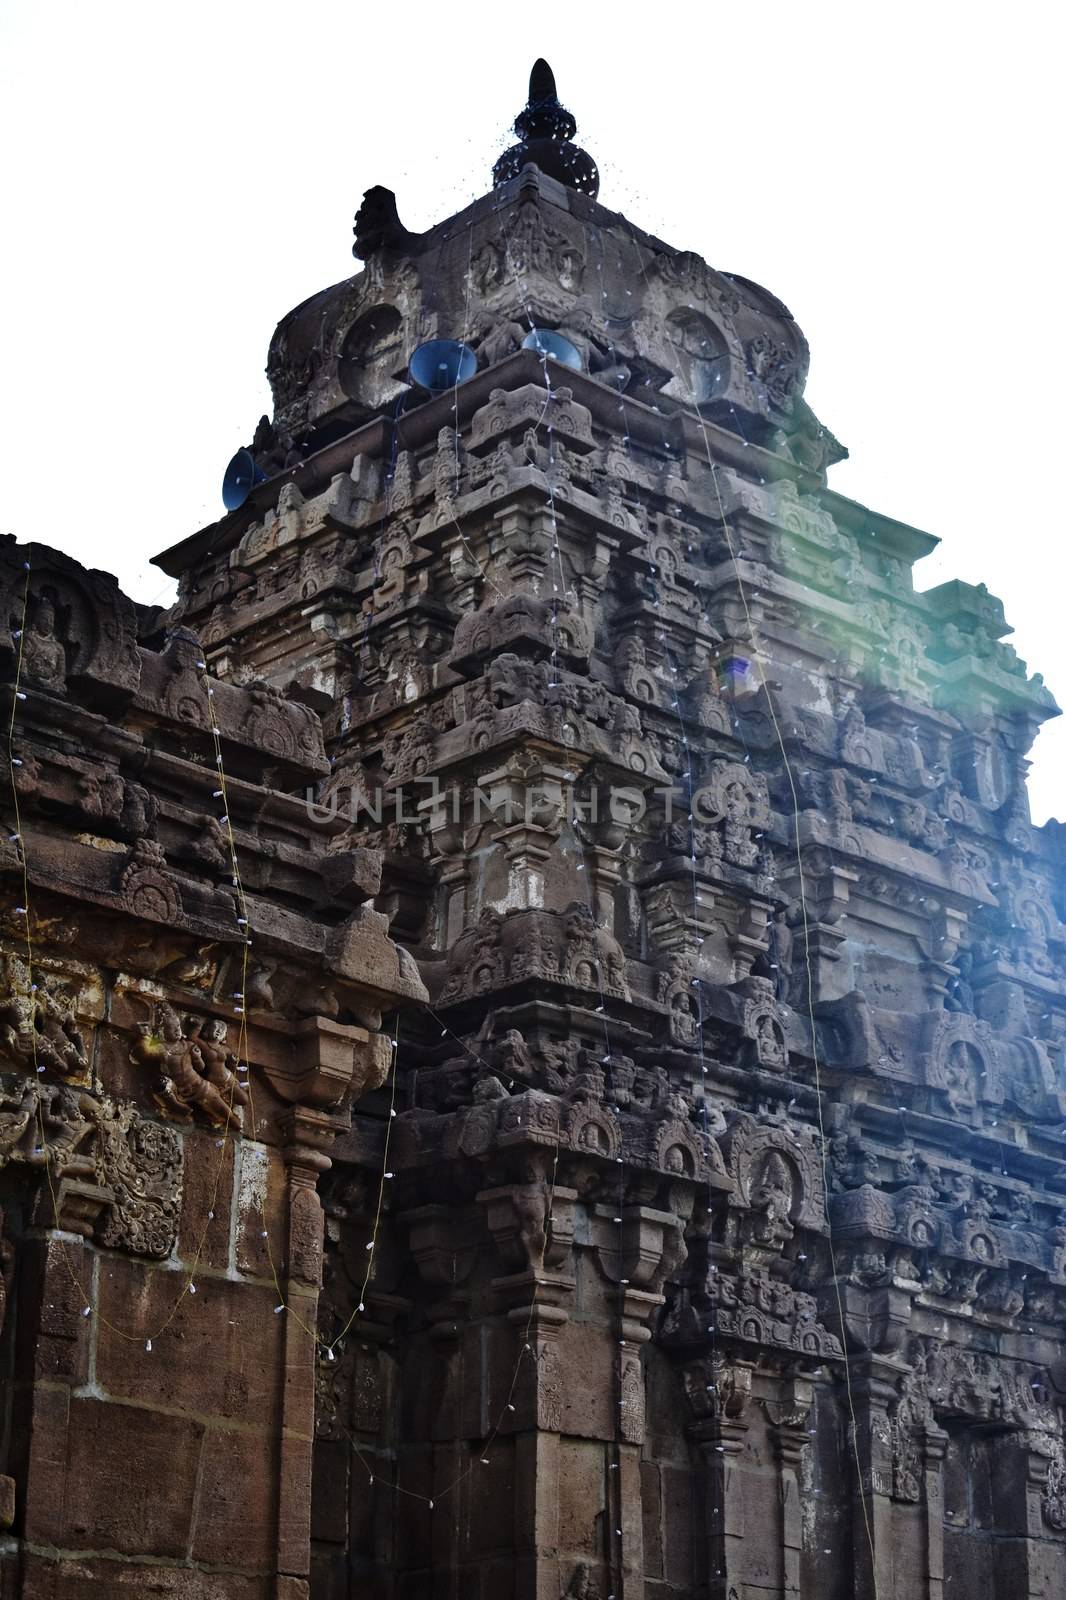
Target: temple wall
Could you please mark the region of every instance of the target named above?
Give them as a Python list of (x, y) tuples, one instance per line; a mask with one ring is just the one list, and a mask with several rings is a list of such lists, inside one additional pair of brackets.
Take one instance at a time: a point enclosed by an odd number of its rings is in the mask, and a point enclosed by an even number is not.
[[(826, 475), (844, 451), (803, 400), (807, 343), (780, 300), (598, 207), (594, 178), (552, 121), (542, 168), (508, 152), (493, 193), (423, 236), (403, 229), (388, 191), (370, 190), (355, 224), (364, 270), (284, 318), (269, 351), (276, 412), (252, 441), (259, 480), (239, 507), (159, 559), (181, 584), (169, 614), (132, 606), (109, 580), (45, 549), (0, 546), (0, 650), (16, 692), (1, 882), (0, 1195), (5, 1217), (3, 1597), (130, 1593), (254, 1600), (1050, 1600), (1066, 1583), (1066, 902), (1062, 829), (1030, 824), (1026, 753), (1055, 702), (1009, 646), (1001, 605), (979, 585), (915, 590), (912, 568), (936, 540), (832, 493)], [(435, 393), (405, 381), (405, 362), (423, 340), (462, 334), (469, 377)], [(530, 327), (563, 337), (566, 367), (527, 346)]]
[(392, 1042), (380, 1032), (381, 1010), (424, 992), (365, 902), (375, 863), (335, 854), (327, 896), (321, 848), (290, 789), (327, 769), (317, 716), (266, 691), (213, 685), (192, 635), (172, 635), (161, 654), (138, 644), (145, 619), (108, 578), (46, 548), (6, 542), (0, 560), (11, 732), (0, 880), (0, 1204), (3, 1221), (2, 1442), (3, 1594), (73, 1600), (92, 1594), (179, 1595), (211, 1600), (304, 1600), (308, 1593), (310, 1480), (323, 1217), (315, 1186), (355, 1098), (379, 1086), (392, 1066)]

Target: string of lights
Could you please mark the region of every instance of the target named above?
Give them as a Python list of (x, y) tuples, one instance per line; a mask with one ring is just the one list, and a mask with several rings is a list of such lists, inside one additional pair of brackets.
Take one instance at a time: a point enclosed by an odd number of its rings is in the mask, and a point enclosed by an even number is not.
[[(542, 356), (545, 378), (545, 398), (536, 429), (548, 418), (548, 443), (549, 471), (545, 474), (552, 531), (550, 551), (553, 565), (552, 638), (551, 656), (553, 684), (558, 680), (558, 608), (560, 591), (568, 595), (568, 588), (562, 564), (551, 468), (554, 464), (553, 436), (550, 418), (553, 397), (546, 356)], [(510, 1412), (516, 1410), (513, 1399), (523, 1363), (533, 1354), (530, 1336), (537, 1309), (540, 1284), (535, 1280), (526, 1324), (505, 1402), (493, 1428), (481, 1446), (478, 1464), (490, 1465), (489, 1452)], [(456, 1489), (471, 1474), (472, 1466), (430, 1497), (406, 1489), (397, 1482), (391, 1486), (409, 1497), (424, 1501), (432, 1509), (437, 1502)], [(441, 1027), (442, 1035), (451, 1038), (488, 1073), (490, 1065), (460, 1037), (447, 1027), (432, 1008), (426, 1009)], [(504, 593), (491, 579), (472, 550), (458, 519), (453, 515), (452, 520), (467, 550), (475, 561), (482, 576), (500, 597)], [(559, 1143), (557, 1139), (553, 1152), (551, 1181), (548, 1194), (547, 1217), (550, 1227), (559, 1160)], [(603, 1019), (606, 1048), (605, 1063), (612, 1059), (606, 1016), (606, 996), (602, 986), (602, 970), (597, 966), (601, 987), (599, 1012)], [(517, 286), (518, 279), (506, 230), (501, 229), (505, 256)], [(370, 1481), (374, 1481), (373, 1470), (349, 1434), (353, 1449), (367, 1471)], [(468, 325), (471, 274), (469, 264), (466, 278), (467, 302), (464, 330)], [(455, 444), (456, 489), (461, 481), (457, 434)], [(531, 308), (526, 300), (526, 313), (531, 332), (536, 326)], [(619, 1261), (623, 1260), (619, 1238)]]
[[(819, 1134), (819, 1152), (824, 1192), (829, 1193), (828, 1143), (824, 1123), (822, 1075), (814, 1002), (815, 984), (810, 952), (810, 923), (802, 847), (799, 794), (774, 701), (762, 664), (769, 659), (759, 636), (720, 487), (717, 464), (712, 451), (707, 423), (694, 392), (690, 397), (691, 407), (698, 421), (722, 527), (754, 657), (758, 663), (765, 700), (790, 791), (798, 892), (804, 951), (807, 1008), (810, 1022), (816, 1110)], [(874, 1587), (873, 1600), (877, 1600), (877, 1577), (872, 1521), (864, 1475), (858, 1460), (859, 1423), (847, 1344), (846, 1324), (830, 1214), (827, 1208), (827, 1241), (833, 1285), (839, 1319), (846, 1394), (856, 1461), (856, 1478), (870, 1558), (870, 1579)], [(664, 324), (681, 372), (684, 368), (668, 325)], [(636, 244), (644, 279), (648, 283), (645, 258)]]
[[(430, 1496), (406, 1488), (396, 1479), (382, 1479), (348, 1430), (342, 1428), (355, 1456), (367, 1473), (368, 1485), (377, 1482), (411, 1499), (424, 1503), (431, 1511), (442, 1500), (456, 1491), (479, 1466), (491, 1466), (490, 1452), (509, 1414), (517, 1410), (514, 1398), (524, 1362), (534, 1358), (531, 1333), (538, 1308), (539, 1282), (535, 1278), (522, 1339), (505, 1399), (491, 1430), (481, 1443), (475, 1462)], [(505, 594), (481, 562), (454, 510), (450, 520), (483, 581), (501, 599)], [(449, 1037), (487, 1073), (491, 1071), (489, 1063), (462, 1038), (447, 1026), (430, 1005), (424, 1008), (441, 1029), (441, 1037)], [(552, 1168), (546, 1206), (546, 1226), (550, 1228), (559, 1163), (559, 1142), (557, 1138), (552, 1155)], [(469, 336), (472, 242), (472, 231), (466, 279), (466, 302), (463, 327), (464, 339)], [(456, 500), (461, 480), (458, 427), (453, 428)], [(351, 1325), (355, 1315), (364, 1308), (364, 1298), (370, 1275), (370, 1262), (357, 1308), (342, 1333), (330, 1341), (333, 1348)], [(456, 393), (459, 381), (457, 369), (453, 395), (453, 413), (457, 418), (458, 403)], [(552, 397), (548, 392), (541, 420), (547, 411)], [(375, 1224), (375, 1238), (380, 1219), (380, 1204)], [(505, 235), (505, 254), (510, 255)], [(557, 603), (554, 616), (557, 627)], [(557, 536), (552, 543), (558, 545)], [(395, 1114), (394, 1103), (390, 1111)]]
[[(625, 1276), (625, 1216), (626, 1170), (623, 1141), (620, 1134), (617, 1157), (617, 1196), (612, 1225), (617, 1227), (618, 1296), (617, 1303), (619, 1357), (611, 1364), (614, 1389), (610, 1473), (607, 1482), (605, 1531), (607, 1535), (608, 1600), (623, 1587), (625, 1566), (625, 1531), (620, 1499), (621, 1457), (625, 1405), (623, 1360), (628, 1280)], [(551, 533), (552, 621), (551, 688), (559, 686), (559, 628), (558, 615), (560, 591), (570, 600), (560, 542), (555, 493), (555, 448), (552, 401), (554, 397), (546, 347), (540, 348), (546, 400), (538, 424), (548, 419), (548, 470), (546, 475)], [(598, 959), (592, 964), (600, 996), (596, 1010), (601, 1020), (605, 1050), (600, 1065), (605, 1067), (609, 1099), (617, 1101), (615, 1086), (615, 1052), (612, 1044), (603, 961)], [(599, 914), (581, 827), (572, 829), (580, 857), (575, 870), (584, 874), (585, 902), (590, 921), (599, 926)], [(520, 290), (531, 335), (538, 330), (525, 284)], [(616, 1102), (610, 1109), (617, 1118), (620, 1108)]]
[[(232, 992), (233, 1012), (239, 1019), (234, 1071), (230, 1073), (224, 1119), (216, 1145), (220, 1154), (213, 1170), (204, 1221), (178, 1290), (166, 1314), (147, 1331), (123, 1327), (102, 1314), (76, 1272), (66, 1250), (60, 1257), (83, 1303), (83, 1312), (125, 1342), (142, 1344), (149, 1354), (172, 1324), (186, 1298), (197, 1294), (197, 1280), (213, 1221), (230, 1146), (237, 1148), (235, 1132), (238, 1089), (245, 1096), (253, 1132), (257, 1129), (253, 1081), (248, 1054), (248, 1009), (246, 1003), (250, 954), (253, 943), (249, 907), (239, 865), (228, 779), (223, 758), (221, 735), (213, 711), (214, 688), (206, 673), (207, 662), (197, 662), (206, 699), (218, 785), (214, 797), (222, 803), (222, 815), (215, 820), (224, 830), (230, 858), (236, 928), (241, 948), (239, 987)], [(20, 622), (16, 634), (18, 646), (7, 741), (15, 830), (11, 837), (18, 850), (22, 881), (22, 902), (17, 912), (23, 919), (26, 954), (27, 989), (25, 998), (32, 1014), (35, 1005), (37, 960), (34, 943), (28, 855), (15, 773), (22, 760), (15, 755), (18, 707), (28, 696), (22, 685), (23, 646), (30, 602), (31, 563), (23, 562), (25, 574)], [(264, 1214), (262, 1233), (279, 1313), (288, 1309), (313, 1342), (322, 1343), (316, 1330), (308, 1327), (289, 1305)], [(59, 1197), (47, 1144), (43, 1102), (37, 1095), (36, 1113), (42, 1163), (54, 1218), (60, 1218)], [(373, 1235), (368, 1251), (368, 1281), (383, 1207), (388, 1155), (388, 1130)], [(395, 1112), (397, 1034), (392, 1041), (390, 1125)], [(33, 1065), (38, 1075), (46, 1071), (38, 1060), (36, 1027), (29, 1030)], [(334, 1359), (336, 1341), (347, 1331), (347, 1326), (325, 1347), (328, 1359)]]
[[(23, 561), (24, 581), (19, 624), (15, 634), (17, 649), (7, 741), (10, 787), (15, 827), (11, 837), (18, 854), (22, 886), (22, 904), (15, 909), (23, 923), (27, 972), (25, 998), (31, 1020), (30, 1035), (31, 1061), (37, 1076), (46, 1071), (39, 1058), (35, 1017), (38, 987), (34, 975), (38, 968), (33, 929), (34, 920), (30, 889), (30, 868), (16, 775), (22, 761), (15, 753), (18, 705), (27, 701), (29, 691), (22, 688), (24, 643), (29, 614), (32, 569), (30, 561)], [(186, 1297), (197, 1294), (196, 1277), (204, 1256), (226, 1159), (226, 1146), (235, 1105), (236, 1077), (230, 1076), (228, 1113), (222, 1139), (218, 1141), (220, 1153), (209, 1193), (209, 1206), (187, 1270), (182, 1276), (182, 1283), (166, 1315), (147, 1336), (140, 1328), (136, 1332), (110, 1321), (92, 1302), (92, 1295), (79, 1278), (66, 1248), (59, 1253), (65, 1268), (83, 1303), (83, 1317), (95, 1316), (98, 1323), (119, 1338), (130, 1343), (142, 1343), (149, 1354), (157, 1340), (171, 1326)], [(36, 1117), (41, 1161), (56, 1227), (60, 1227), (61, 1209), (44, 1118), (44, 1101), (38, 1092), (36, 1099)]]
[[(227, 1119), (217, 1142), (220, 1154), (211, 1192), (211, 1207), (185, 1281), (168, 1316), (145, 1342), (148, 1351), (172, 1321), (185, 1295), (196, 1293), (195, 1275), (200, 1264), (230, 1144), (236, 1147), (238, 1136), (233, 1131), (238, 1090), (247, 1096), (252, 1134), (257, 1133), (248, 1032), (249, 959), (253, 944), (248, 902), (240, 870), (228, 782), (224, 766), (221, 733), (212, 714), (210, 719), (219, 787), (214, 795), (222, 804), (222, 815), (215, 820), (225, 831), (230, 860), (237, 929), (241, 950), (238, 987), (232, 990), (234, 1016), (238, 1017), (237, 1072), (231, 1076)], [(712, 450), (708, 425), (694, 392), (688, 401), (699, 422), (723, 533), (728, 546), (732, 568), (770, 719), (779, 749), (791, 796), (792, 823), (806, 972), (806, 1006), (810, 1021), (815, 1098), (820, 1139), (819, 1150), (824, 1185), (828, 1193), (828, 1155), (823, 1113), (822, 1073), (814, 1001), (815, 986), (811, 959), (807, 888), (802, 850), (799, 792), (765, 668), (769, 658), (754, 615), (747, 586), (719, 482), (718, 464)], [(338, 1349), (365, 1307), (365, 1298), (373, 1275), (380, 1228), (387, 1205), (387, 1184), (393, 1175), (389, 1168), (392, 1121), (397, 1116), (399, 1025), (393, 1035), (388, 1086), (388, 1113), (384, 1127), (382, 1167), (367, 1253), (366, 1267), (357, 1303), (338, 1333), (327, 1339), (301, 1321), (287, 1297), (271, 1242), (267, 1216), (264, 1211), (262, 1237), (278, 1302), (277, 1313), (289, 1311), (329, 1361), (335, 1361)], [(671, 707), (677, 719), (684, 764), (682, 781), (687, 787), (689, 860), (694, 927), (700, 928), (699, 883), (694, 808), (696, 762), (705, 755), (691, 736), (684, 712), (677, 654), (664, 615), (660, 568), (653, 562), (650, 569), (658, 591), (653, 605), (659, 614), (658, 638), (672, 684)], [(547, 350), (541, 349), (545, 394), (543, 409), (533, 431), (537, 433), (547, 417), (547, 469), (545, 476), (551, 531), (551, 678), (548, 689), (560, 687), (560, 595), (566, 603), (571, 597), (564, 554), (560, 544), (556, 499), (556, 441), (553, 429), (553, 391)], [(25, 844), (14, 773), (19, 760), (14, 756), (17, 704), (27, 696), (21, 687), (22, 647), (30, 596), (30, 568), (27, 564), (14, 694), (8, 738), (16, 828), (13, 838), (18, 844), (23, 880), (23, 904), (17, 910), (25, 919), (29, 1004), (33, 1003), (37, 958), (34, 945)], [(492, 1464), (491, 1451), (510, 1413), (515, 1410), (514, 1400), (524, 1362), (532, 1355), (531, 1333), (534, 1325), (539, 1285), (535, 1281), (524, 1334), (503, 1407), (481, 1445), (477, 1460), (432, 1496), (415, 1493), (397, 1482), (392, 1485), (396, 1492), (425, 1502), (431, 1510), (442, 1497), (451, 1493), (478, 1468)], [(624, 1327), (626, 1300), (624, 1272), (624, 1225), (627, 1173), (624, 1155), (617, 1155), (617, 1203), (613, 1219), (618, 1228), (620, 1346), (625, 1346)], [(710, 1099), (705, 1051), (702, 977), (693, 978), (703, 1129), (709, 1139)], [(600, 1063), (607, 1071), (611, 1099), (616, 1099), (614, 1076), (615, 1051), (612, 1042), (608, 992), (605, 986), (603, 964), (599, 960), (594, 964), (600, 1002), (596, 1009), (602, 1023), (604, 1052)], [(386, 471), (385, 493), (374, 564), (375, 580), (380, 574), (380, 564), (386, 531), (391, 525), (393, 511), (392, 498), (398, 438), (398, 409), (391, 432), (392, 472)], [(598, 912), (592, 880), (597, 858), (589, 855), (580, 828), (575, 831), (579, 859), (574, 869), (583, 874), (588, 914), (598, 924)], [(624, 1534), (620, 1512), (611, 1521), (614, 1531), (609, 1547), (609, 1563), (615, 1591), (621, 1585), (625, 1568)], [(505, 593), (472, 547), (458, 516), (453, 510), (452, 523), (483, 584), (501, 598)], [(617, 1382), (617, 1418), (612, 1446), (611, 1470), (620, 1469), (623, 1440), (623, 1412), (622, 1367), (620, 1357), (614, 1369)], [(441, 1028), (441, 1037), (451, 1038), (486, 1071), (489, 1064), (429, 1007), (426, 1012)], [(455, 486), (457, 500), (462, 474), (458, 420), (458, 372), (453, 391)], [(858, 1424), (846, 1340), (843, 1359), (853, 1439), (858, 1444)], [(844, 1329), (844, 1312), (831, 1226), (828, 1245), (842, 1333)], [(560, 1159), (560, 1141), (555, 1143), (548, 1194), (547, 1217), (550, 1226)], [(469, 335), (472, 277), (472, 233), (470, 229), (471, 253), (466, 272), (466, 300), (463, 325), (464, 341)], [(863, 1478), (859, 1473), (859, 1491), (872, 1557), (873, 1537)], [(375, 616), (373, 590), (369, 607), (365, 609), (364, 650), (368, 649)], [(744, 725), (733, 708), (733, 726), (745, 748), (744, 763), (751, 764), (752, 751), (747, 747)], [(624, 447), (632, 454), (625, 401), (619, 393), (619, 409), (622, 420)], [(367, 1468), (371, 1484), (376, 1477), (358, 1444), (348, 1433), (353, 1453)], [(199, 661), (204, 691), (210, 703), (214, 692), (207, 675), (207, 661)], [(531, 333), (537, 332), (526, 285), (521, 289)], [(504, 228), (504, 252), (516, 284), (519, 278), (511, 254), (510, 242)], [(46, 1159), (45, 1170), (54, 1208), (58, 1216), (51, 1163)], [(37, 1110), (42, 1148), (46, 1148), (43, 1109), (38, 1096)], [(673, 452), (663, 417), (663, 449), (668, 459)], [(716, 1350), (717, 1323), (711, 1320), (712, 1350)], [(667, 333), (682, 371), (681, 357), (667, 325)], [(746, 445), (740, 416), (733, 412), (737, 430)], [(637, 251), (646, 280), (648, 274), (645, 260), (638, 242)], [(602, 302), (606, 303), (602, 258), (600, 272)], [(122, 1338), (144, 1338), (143, 1333), (132, 1335), (115, 1328)], [(39, 1073), (45, 1069), (38, 1065), (34, 1040), (34, 1063)], [(92, 1314), (92, 1306), (86, 1303), (86, 1315)], [(206, 557), (206, 551), (201, 555), (201, 569)], [(611, 1109), (617, 1114), (620, 1108), (617, 1103)]]
[[(657, 634), (672, 682), (668, 686), (671, 708), (675, 712), (680, 730), (684, 769), (680, 777), (685, 788), (692, 911), (697, 950), (705, 943), (700, 913), (696, 841), (695, 770), (699, 753), (691, 744), (680, 693), (679, 670), (662, 613), (661, 594), (657, 594), (654, 604), (659, 614)], [(701, 979), (697, 974), (692, 980), (695, 1033), (699, 1064), (700, 1098), (699, 1114), (705, 1142), (711, 1140), (710, 1097), (704, 1035), (704, 1015)], [(716, 1378), (719, 1355), (719, 1335), (716, 1296), (708, 1313), (710, 1380), (705, 1386), (715, 1412), (720, 1412)], [(619, 390), (618, 401), (623, 447), (628, 455), (633, 454), (623, 393)], [(606, 312), (605, 246), (600, 238), (598, 260), (602, 309)], [(620, 356), (610, 331), (610, 320), (605, 314), (604, 323), (608, 330), (608, 348), (612, 367), (618, 367)], [(708, 1180), (705, 1202), (708, 1218), (713, 1215), (715, 1194)], [(716, 1538), (724, 1529), (720, 1523), (710, 1530)], [(721, 1516), (721, 1506), (711, 1506), (711, 1516)], [(717, 1271), (716, 1263), (708, 1262), (708, 1271), (713, 1274)], [(657, 566), (653, 563), (650, 570), (653, 578), (657, 577)], [(721, 1454), (724, 1447), (716, 1444), (715, 1450)], [(663, 445), (667, 443), (664, 422)], [(721, 1577), (721, 1569), (716, 1569), (715, 1576)]]

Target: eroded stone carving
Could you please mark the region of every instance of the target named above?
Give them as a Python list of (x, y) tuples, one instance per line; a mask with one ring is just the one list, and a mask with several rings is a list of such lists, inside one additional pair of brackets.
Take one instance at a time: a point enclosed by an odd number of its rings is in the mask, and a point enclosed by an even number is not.
[(156, 1075), (155, 1098), (161, 1109), (185, 1122), (192, 1121), (196, 1111), (210, 1124), (240, 1126), (243, 1108), (249, 1103), (247, 1090), (237, 1081), (235, 1056), (226, 1048), (226, 1026), (218, 1019), (182, 1019), (171, 1005), (165, 1002), (156, 1007), (152, 1022), (138, 1024), (138, 1036), (129, 1053), (133, 1063), (153, 1069)]
[(182, 1192), (183, 1148), (178, 1132), (139, 1115), (133, 1108), (105, 1098), (98, 1113), (99, 1165), (102, 1180), (115, 1196), (97, 1229), (97, 1237), (103, 1245), (161, 1259), (170, 1254), (176, 1237)]
[[(369, 190), (355, 229), (366, 270), (306, 301), (277, 329), (268, 364), (278, 406), (252, 442), (264, 478), (237, 512), (162, 559), (182, 578), (178, 604), (166, 618), (54, 554), (0, 543), (0, 651), (12, 676), (20, 642), (28, 698), (17, 703), (12, 775), (23, 821), (0, 844), (9, 884), (0, 918), (17, 952), (29, 928), (47, 954), (0, 993), (0, 1153), (9, 1226), (30, 1224), (47, 1272), (54, 1227), (139, 1256), (147, 1302), (188, 1275), (186, 1243), (218, 1173), (236, 1189), (210, 1220), (210, 1255), (270, 1399), (249, 1416), (250, 1369), (187, 1294), (175, 1319), (173, 1430), (182, 1412), (183, 1362), (204, 1374), (206, 1485), (219, 1438), (263, 1465), (245, 1484), (246, 1536), (273, 1529), (277, 1547), (220, 1551), (208, 1517), (172, 1536), (196, 1567), (234, 1561), (233, 1583), (306, 1585), (308, 1483), (321, 1497), (315, 1583), (352, 1571), (381, 1593), (452, 1581), (445, 1527), (457, 1504), (468, 1526), (463, 1581), (489, 1595), (516, 1563), (529, 1592), (872, 1593), (893, 1600), (899, 1572), (925, 1574), (932, 1589), (975, 1569), (971, 1527), (942, 1538), (944, 1486), (980, 1458), (988, 1526), (1012, 1529), (1010, 1559), (1038, 1585), (1063, 1518), (1061, 1330), (1066, 1319), (1066, 1022), (1061, 829), (1033, 827), (1025, 802), (1025, 754), (1050, 701), (1012, 653), (999, 603), (972, 585), (914, 586), (910, 568), (932, 541), (825, 489), (841, 447), (803, 400), (807, 346), (781, 302), (600, 210), (546, 68), (493, 195), (421, 236), (405, 230), (389, 192)], [(365, 1434), (411, 1496), (411, 1536), (389, 1544), (361, 1531), (351, 1436)], [(85, 1383), (86, 1306), (54, 1273), (41, 1306), (50, 1384)], [(420, 394), (403, 377), (414, 346), (434, 337), (466, 340), (477, 368), (450, 396)], [(73, 1529), (21, 1483), (27, 1525), (95, 1560), (84, 1529), (112, 1527), (81, 1481)], [(254, 1129), (230, 1042), (237, 1029), (265, 1089)], [(320, 1283), (318, 1463), (308, 1457), (315, 1299)], [(571, 370), (523, 345), (531, 328), (565, 337), (578, 353)], [(542, 1469), (551, 1474), (566, 1542), (543, 1539)], [(132, 1360), (123, 1427), (155, 1403)], [(425, 992), (431, 1006), (382, 1034), (383, 1016)], [(62, 1463), (41, 1407), (39, 1458)], [(316, 1183), (331, 1163), (324, 1237)], [(136, 1559), (168, 1566), (146, 1535)], [(107, 1420), (111, 1399), (76, 1398)]]
[(9, 1081), (0, 1086), (0, 1164), (23, 1163), (59, 1174), (71, 1172), (91, 1177), (98, 1168), (98, 1155), (93, 1147), (99, 1110), (97, 1102), (85, 1092), (65, 1085), (46, 1082), (35, 1076)]
[(0, 1046), (12, 1066), (56, 1073), (64, 1077), (80, 1077), (88, 1067), (88, 1048), (77, 1018), (74, 1002), (59, 978), (36, 969), (31, 981), (29, 965), (12, 954), (4, 962), (3, 992), (0, 996)]

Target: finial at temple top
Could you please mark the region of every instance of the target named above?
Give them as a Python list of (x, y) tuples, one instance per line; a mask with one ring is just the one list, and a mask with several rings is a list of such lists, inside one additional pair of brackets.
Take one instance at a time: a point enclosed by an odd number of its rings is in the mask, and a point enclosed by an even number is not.
[(542, 58), (538, 58), (531, 70), (529, 82), (529, 104), (533, 105), (539, 101), (557, 100), (557, 92), (554, 74), (549, 64)]
[(526, 165), (534, 164), (543, 172), (567, 186), (593, 198), (598, 194), (599, 176), (595, 163), (585, 151), (571, 142), (576, 129), (576, 120), (558, 101), (554, 74), (546, 60), (537, 59), (530, 74), (528, 103), (515, 120), (514, 129), (521, 142), (507, 150), (496, 163), (493, 171), (494, 183), (499, 185), (518, 175)]

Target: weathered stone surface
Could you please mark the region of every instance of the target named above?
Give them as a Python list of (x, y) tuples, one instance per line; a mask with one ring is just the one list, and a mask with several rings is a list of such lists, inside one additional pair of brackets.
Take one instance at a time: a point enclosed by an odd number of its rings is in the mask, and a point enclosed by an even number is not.
[(382, 1009), (425, 995), (415, 967), (390, 944), (386, 919), (360, 906), (373, 884), (364, 863), (341, 886), (343, 911), (325, 895), (327, 839), (312, 834), (296, 790), (328, 771), (318, 716), (265, 685), (227, 686), (208, 675), (200, 643), (178, 629), (155, 650), (138, 636), (139, 613), (110, 580), (50, 551), (6, 542), (0, 555), (6, 659), (18, 733), (8, 791), (19, 800), (0, 848), (0, 1154), (4, 1183), (0, 1262), (6, 1518), (23, 1557), (20, 1577), (4, 1565), (1, 1581), (11, 1595), (182, 1594), (209, 1600), (306, 1600), (310, 1481), (293, 1442), (312, 1433), (321, 1212), (312, 1187), (357, 1098), (383, 1081), (393, 1052), (380, 1030)]
[[(156, 1564), (130, 1565), (114, 1560), (68, 1557), (58, 1561), (32, 1555), (27, 1560), (21, 1593), (23, 1600), (95, 1600), (102, 1594), (117, 1595), (129, 1600), (273, 1600), (277, 1593), (272, 1580), (245, 1578), (235, 1574), (203, 1572), (189, 1567), (171, 1567)], [(291, 1600), (305, 1600), (295, 1589)]]
[(187, 1553), (196, 1515), (194, 1491), (200, 1468), (204, 1429), (200, 1422), (91, 1399), (73, 1399), (66, 1420), (64, 1456), (53, 1507), (43, 1515), (28, 1507), (26, 1533), (32, 1542), (70, 1548), (114, 1550), (126, 1555), (182, 1558)]
[[(239, 509), (159, 559), (182, 582), (171, 615), (142, 614), (104, 577), (40, 547), (0, 549), (4, 666), (19, 673), (11, 778), (22, 822), (0, 846), (0, 1140), (8, 1456), (24, 1568), (7, 1592), (66, 1600), (103, 1592), (231, 1600), (389, 1600), (856, 1596), (1044, 1600), (1066, 1584), (1066, 902), (1063, 827), (1030, 824), (1025, 755), (1054, 702), (1013, 653), (998, 600), (963, 582), (916, 593), (910, 569), (936, 540), (834, 494), (825, 477), (844, 451), (803, 400), (808, 346), (788, 310), (767, 291), (650, 237), (595, 202), (596, 174), (541, 62), (492, 193), (421, 236), (405, 229), (388, 191), (370, 190), (355, 222), (361, 274), (312, 298), (280, 323), (268, 356), (276, 409), (252, 443), (265, 477)], [(419, 342), (460, 330), (477, 361), (469, 380), (434, 396), (400, 378)], [(531, 325), (572, 345), (568, 367), (525, 345)]]

